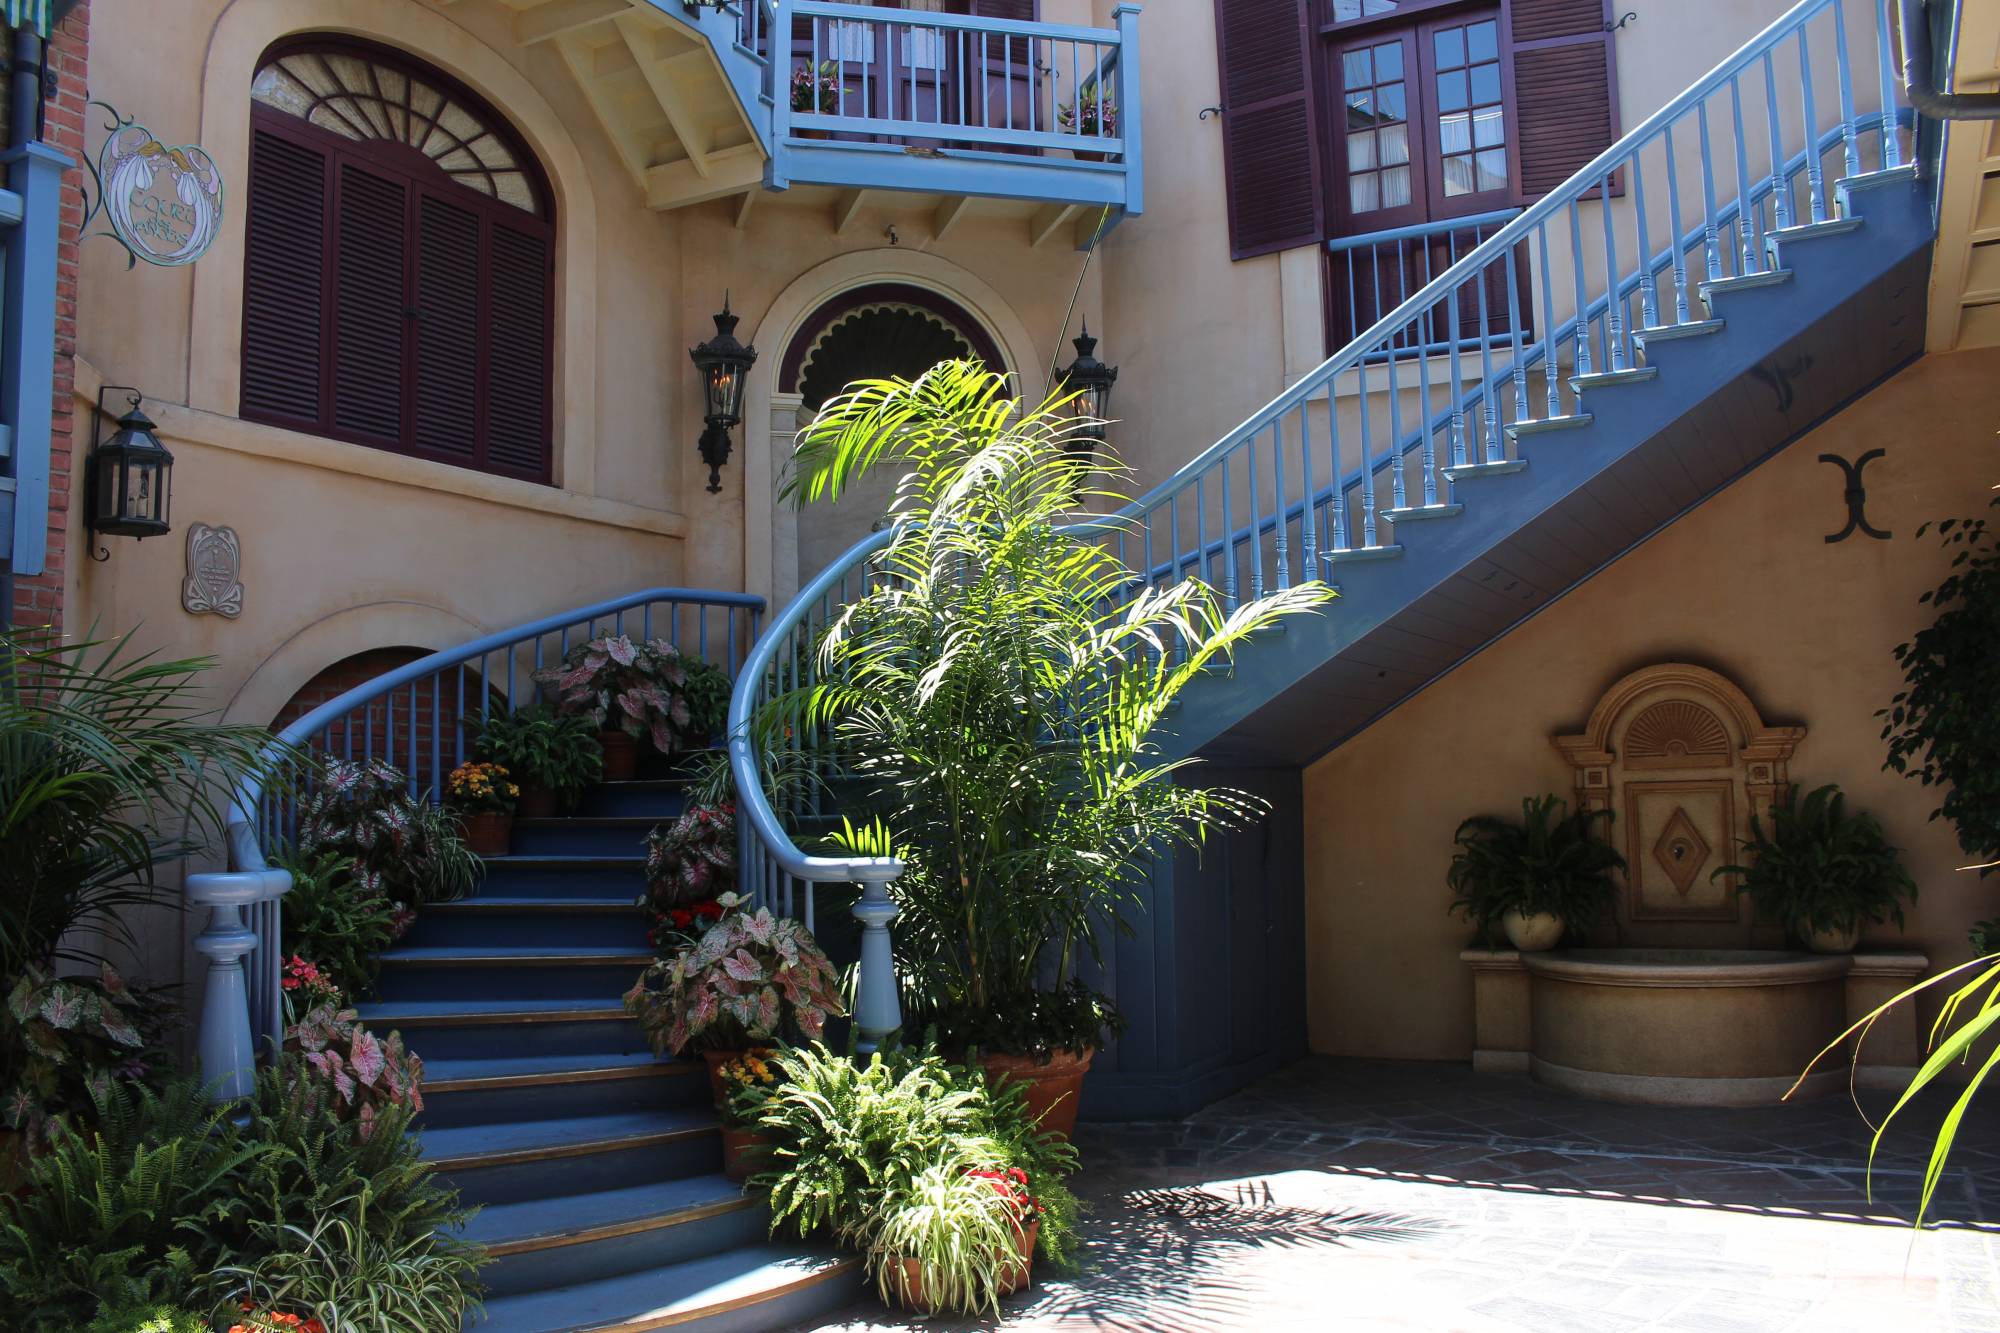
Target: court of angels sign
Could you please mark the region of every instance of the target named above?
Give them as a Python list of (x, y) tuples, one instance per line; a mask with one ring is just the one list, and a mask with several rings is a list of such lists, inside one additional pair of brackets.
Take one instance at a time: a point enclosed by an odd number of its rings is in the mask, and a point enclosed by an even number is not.
[(128, 266), (139, 259), (158, 266), (182, 266), (198, 260), (215, 240), (222, 216), (223, 188), (220, 171), (212, 158), (198, 145), (167, 146), (147, 129), (102, 103), (92, 103), (109, 111), (108, 135), (91, 170), (97, 186), (97, 198), (87, 206), (85, 227), (100, 210), (110, 230), (93, 234), (110, 235), (128, 250)]

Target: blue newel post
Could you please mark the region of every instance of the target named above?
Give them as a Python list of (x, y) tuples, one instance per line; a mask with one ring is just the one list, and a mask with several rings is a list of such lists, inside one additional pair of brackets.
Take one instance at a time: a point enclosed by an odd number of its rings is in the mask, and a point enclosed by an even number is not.
[(865, 1055), (880, 1049), (901, 1026), (900, 1007), (889, 926), (899, 911), (888, 895), (888, 881), (869, 880), (863, 883), (863, 897), (852, 911), (863, 927), (854, 1019), (858, 1036), (857, 1047)]
[(203, 998), (197, 1050), (198, 1075), (210, 1085), (210, 1096), (219, 1102), (247, 1098), (254, 1088), (256, 1047), (251, 1027), (245, 957), (258, 947), (259, 939), (242, 918), (245, 907), (280, 896), (292, 886), (288, 872), (268, 871), (196, 873), (185, 877), (186, 898), (211, 909), (207, 925), (194, 942), (195, 949), (210, 960), (208, 980)]

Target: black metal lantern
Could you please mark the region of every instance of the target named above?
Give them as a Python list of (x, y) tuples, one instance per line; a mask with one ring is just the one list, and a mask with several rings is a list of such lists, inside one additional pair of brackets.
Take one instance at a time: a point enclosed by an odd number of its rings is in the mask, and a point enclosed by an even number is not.
[(699, 453), (710, 469), (708, 492), (720, 492), (719, 471), (730, 454), (729, 428), (740, 424), (748, 371), (758, 357), (755, 348), (741, 344), (733, 334), (739, 318), (731, 314), (726, 294), (723, 310), (714, 316), (715, 335), (690, 351), (690, 357), (703, 377), (706, 428), (699, 442)]
[(1062, 390), (1080, 395), (1072, 403), (1072, 410), (1083, 423), (1076, 434), (1093, 445), (1104, 442), (1106, 432), (1105, 424), (1110, 418), (1110, 397), (1118, 375), (1117, 367), (1106, 365), (1094, 355), (1098, 340), (1089, 334), (1086, 320), (1081, 335), (1072, 340), (1078, 355), (1063, 372)]
[(97, 419), (99, 432), (105, 413), (105, 396), (113, 391), (128, 395), (129, 409), (116, 420), (117, 432), (94, 448), (88, 464), (88, 526), (98, 534), (141, 538), (164, 535), (170, 531), (169, 507), (173, 459), (154, 434), (154, 424), (140, 409), (142, 398), (136, 389), (108, 385), (99, 393)]

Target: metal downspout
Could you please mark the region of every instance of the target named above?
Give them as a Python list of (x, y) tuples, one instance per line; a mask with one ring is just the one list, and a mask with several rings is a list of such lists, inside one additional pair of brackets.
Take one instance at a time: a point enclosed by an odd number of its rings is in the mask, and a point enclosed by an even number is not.
[[(8, 148), (17, 148), (40, 138), (44, 108), (42, 96), (44, 49), (43, 39), (32, 26), (25, 24), (14, 30), (11, 65)], [(15, 583), (11, 561), (0, 558), (0, 629), (12, 629)]]
[(1927, 0), (1898, 0), (1903, 53), (1903, 82), (1911, 104), (1920, 113), (1941, 120), (2000, 120), (2000, 92), (1954, 93), (1941, 91), (1936, 78), (1929, 25), (1926, 15)]

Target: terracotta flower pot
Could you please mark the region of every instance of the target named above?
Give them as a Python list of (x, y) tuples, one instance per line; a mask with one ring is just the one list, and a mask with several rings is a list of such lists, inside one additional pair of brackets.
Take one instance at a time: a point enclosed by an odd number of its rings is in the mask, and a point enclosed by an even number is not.
[(630, 781), (636, 774), (639, 750), (637, 739), (620, 730), (600, 730), (598, 740), (604, 756), (604, 780), (609, 781)]
[(1517, 910), (1510, 910), (1502, 915), (1502, 929), (1516, 950), (1523, 952), (1539, 952), (1553, 949), (1562, 939), (1564, 923), (1561, 917), (1549, 912), (1524, 913)]
[(725, 1126), (721, 1130), (724, 1170), (725, 1178), (741, 1184), (772, 1165), (772, 1140), (755, 1130)]
[(491, 857), (507, 855), (510, 849), (512, 813), (508, 811), (463, 812), (460, 816), (464, 842), (469, 850), (478, 856)]
[(519, 818), (547, 819), (557, 815), (558, 803), (557, 793), (552, 789), (537, 785), (530, 785), (523, 783), (514, 814)]
[(1109, 154), (1102, 151), (1092, 150), (1072, 149), (1073, 160), (1093, 162), (1104, 162), (1109, 160)]
[(1043, 1130), (1068, 1141), (1075, 1128), (1082, 1083), (1094, 1057), (1094, 1048), (1083, 1052), (1057, 1051), (1046, 1064), (1031, 1057), (991, 1054), (981, 1056), (981, 1066), (992, 1082), (1017, 1081), (1025, 1085), (1025, 1101), (1028, 1114)]
[(746, 1051), (735, 1049), (702, 1051), (701, 1056), (705, 1063), (714, 1106), (718, 1111), (722, 1108), (728, 1096), (728, 1087), (721, 1073), (722, 1066), (731, 1061), (744, 1055)]
[[(929, 1290), (925, 1265), (919, 1260), (911, 1258), (894, 1259), (901, 1274), (900, 1294), (905, 1307), (928, 1314), (939, 1313), (942, 1304)], [(999, 1295), (1010, 1295), (1032, 1284), (1032, 1262), (1039, 1229), (1039, 1218), (1017, 1229), (1018, 1252), (1015, 1264), (1001, 1276), (998, 1286)]]
[(1806, 943), (1809, 950), (1814, 953), (1834, 955), (1852, 953), (1858, 944), (1860, 932), (1858, 926), (1845, 929), (1827, 929), (1807, 932)]

